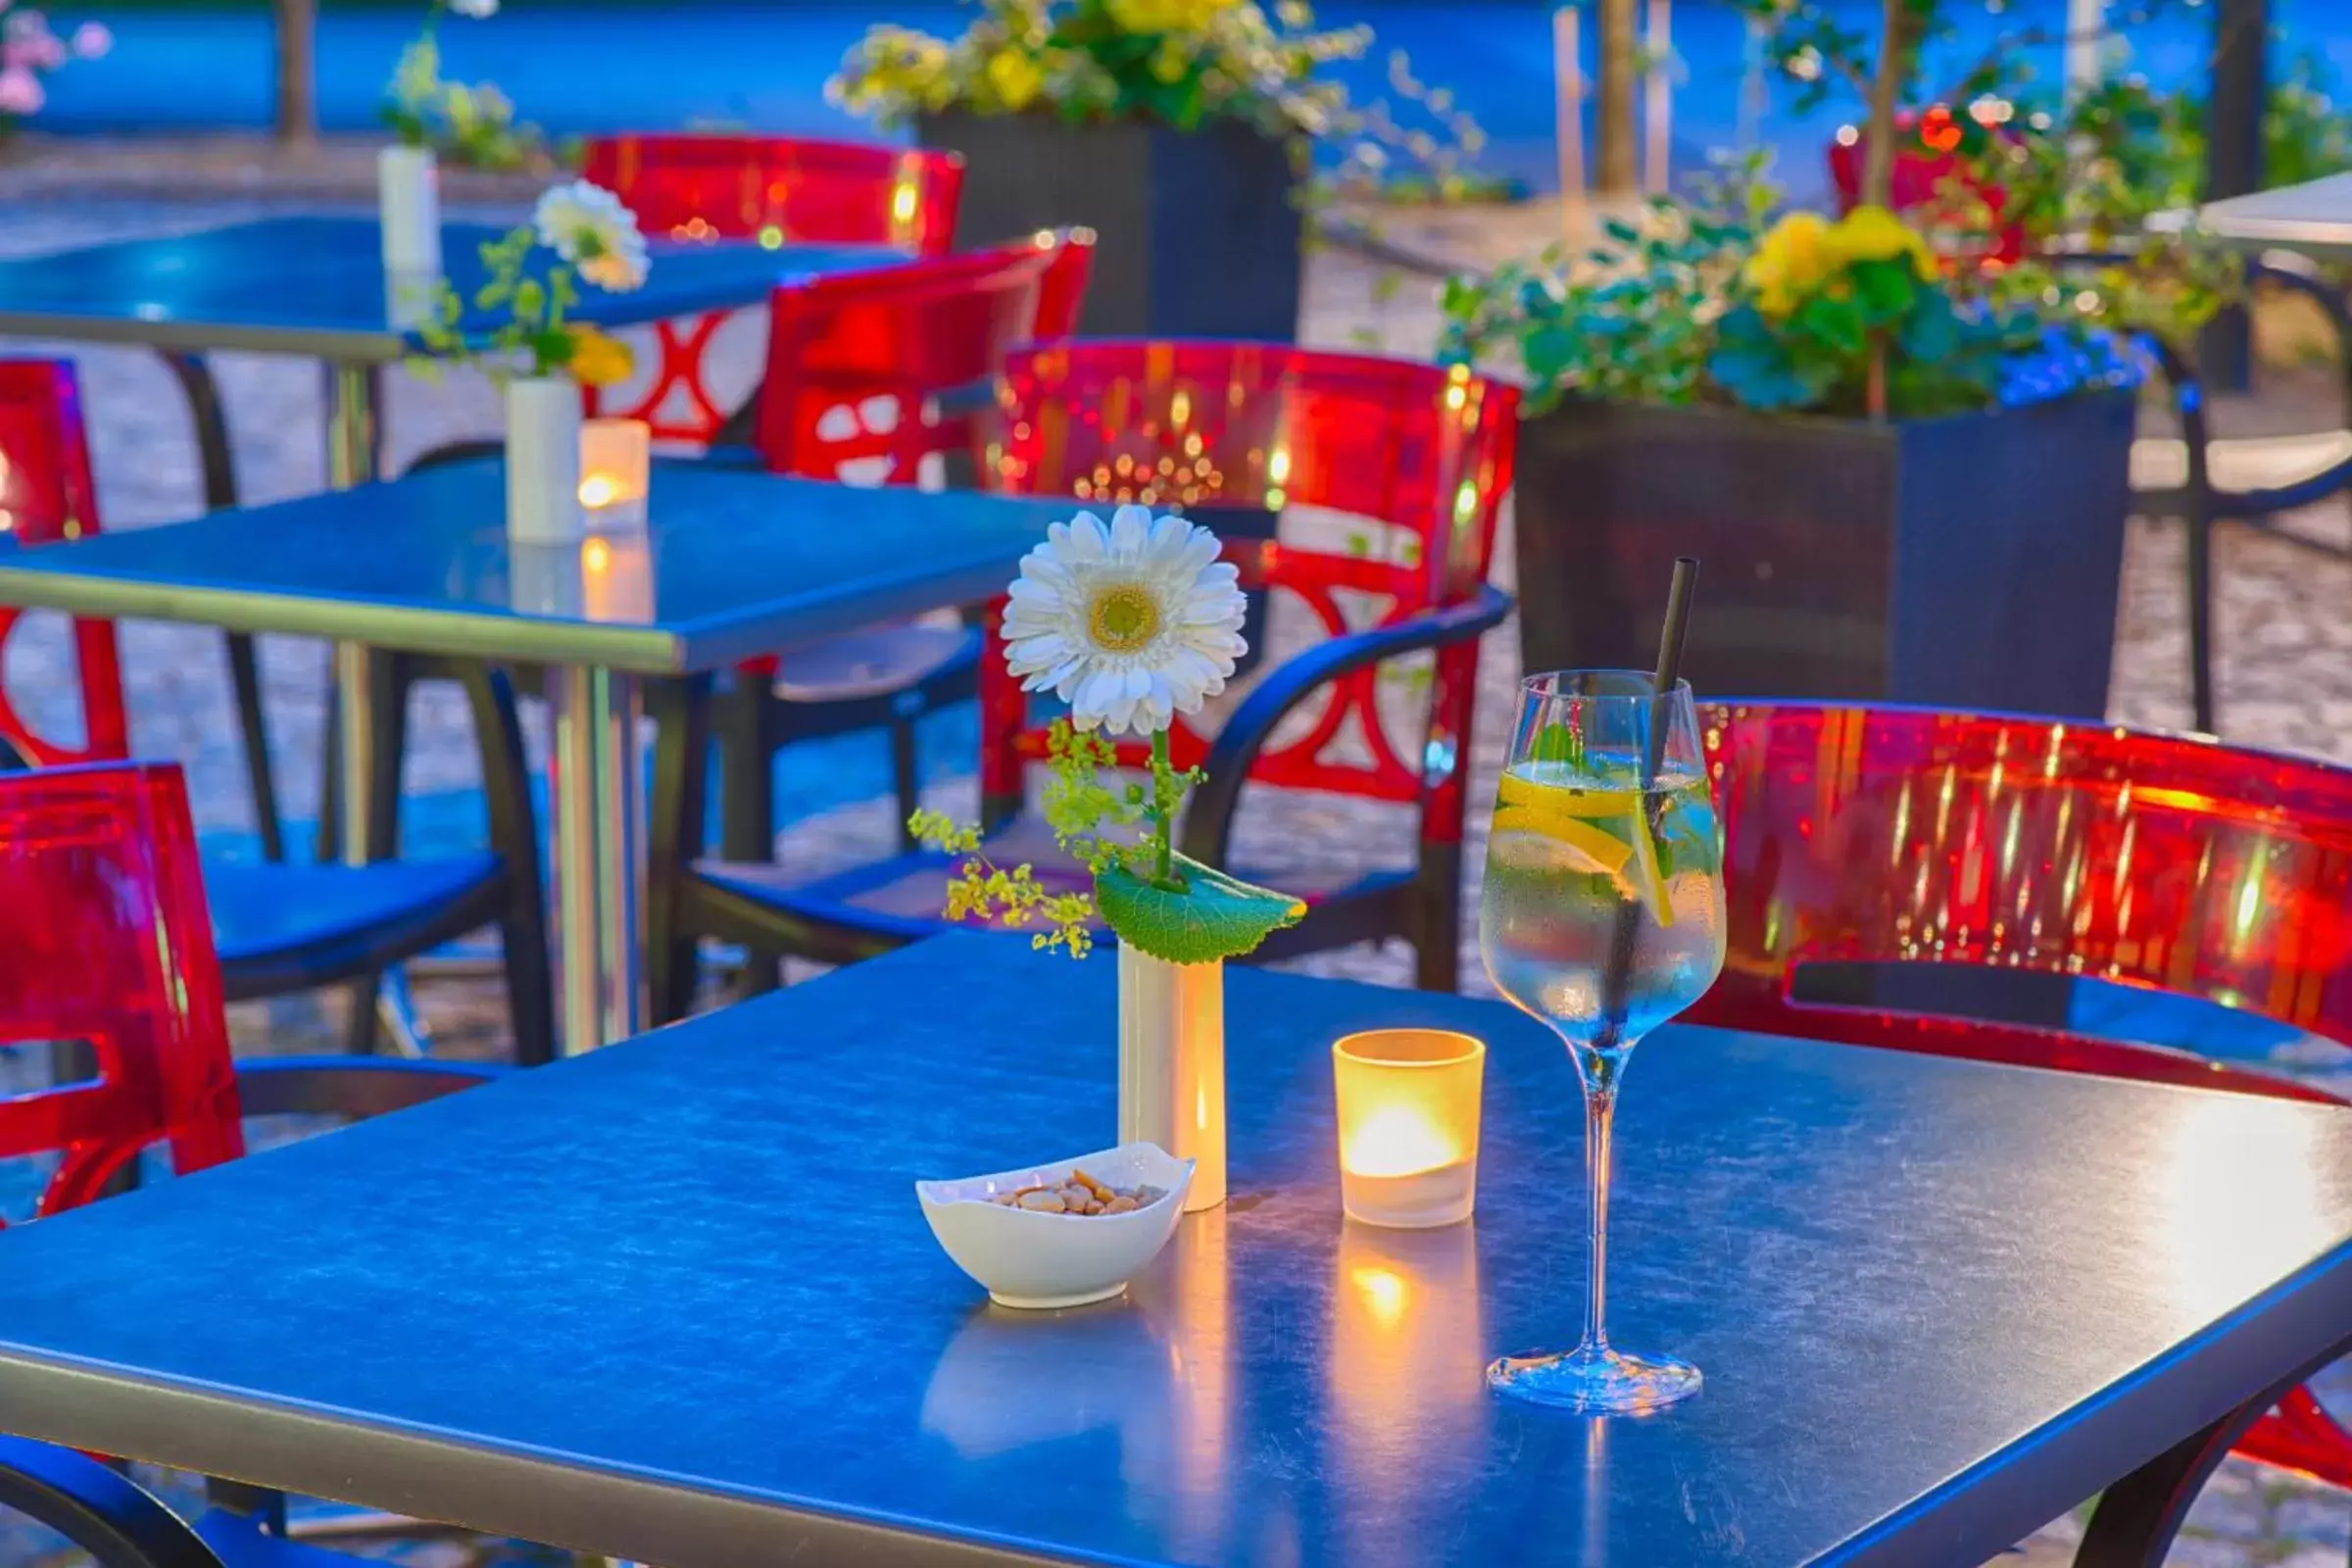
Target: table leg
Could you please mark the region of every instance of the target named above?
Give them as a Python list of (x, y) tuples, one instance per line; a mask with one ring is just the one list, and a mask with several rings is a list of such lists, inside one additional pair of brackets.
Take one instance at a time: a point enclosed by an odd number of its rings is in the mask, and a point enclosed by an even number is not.
[[(369, 856), (373, 748), (375, 733), (368, 648), (359, 643), (336, 643), (333, 654), (339, 782), (336, 792), (337, 834), (343, 860), (353, 864), (366, 863)], [(375, 366), (332, 362), (324, 367), (328, 486), (333, 489), (353, 488), (376, 478), (379, 453), (377, 395), (380, 377)]]
[(2304, 1368), (2154, 1457), (2101, 1494), (2074, 1559), (2074, 1568), (2163, 1568), (2177, 1535), (2212, 1474), (2248, 1430), (2283, 1398), (2320, 1370), (2352, 1352), (2352, 1341), (2341, 1343)]
[(639, 736), (642, 699), (633, 677), (601, 669), (565, 668), (552, 672), (549, 684), (554, 728), (548, 787), (555, 841), (551, 864), (560, 918), (558, 990), (564, 1052), (570, 1055), (626, 1038), (639, 1030), (644, 1013), (642, 961), (645, 852)]

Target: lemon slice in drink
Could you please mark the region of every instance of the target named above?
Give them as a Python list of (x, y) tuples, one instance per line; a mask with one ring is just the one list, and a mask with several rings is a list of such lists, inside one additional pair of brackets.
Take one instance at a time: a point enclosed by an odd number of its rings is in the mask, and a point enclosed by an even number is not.
[[(1610, 876), (1628, 898), (1645, 903), (1661, 926), (1672, 925), (1672, 910), (1640, 790), (1587, 786), (1587, 775), (1539, 766), (1506, 770), (1500, 780), (1493, 830), (1496, 834), (1534, 834), (1581, 863), (1575, 869)], [(1626, 838), (1610, 830), (1610, 826), (1626, 830)]]

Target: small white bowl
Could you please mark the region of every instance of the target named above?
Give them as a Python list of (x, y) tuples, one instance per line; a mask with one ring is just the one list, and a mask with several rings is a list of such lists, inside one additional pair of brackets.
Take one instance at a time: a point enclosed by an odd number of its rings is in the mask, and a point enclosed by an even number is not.
[[(1195, 1161), (1176, 1159), (1152, 1143), (1134, 1143), (1052, 1164), (956, 1180), (916, 1182), (915, 1191), (934, 1235), (953, 1260), (1004, 1306), (1026, 1309), (1070, 1307), (1114, 1298), (1164, 1248), (1181, 1216), (1183, 1199), (1193, 1177)], [(995, 1203), (997, 1194), (1065, 1181), (1076, 1168), (1115, 1188), (1153, 1187), (1162, 1194), (1155, 1201), (1128, 1213), (1085, 1216), (1040, 1212)]]

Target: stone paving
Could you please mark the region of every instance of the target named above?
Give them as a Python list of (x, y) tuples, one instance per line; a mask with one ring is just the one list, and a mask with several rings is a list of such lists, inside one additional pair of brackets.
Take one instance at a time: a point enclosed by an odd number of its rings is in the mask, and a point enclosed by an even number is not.
[[(2352, 620), (2342, 616), (2352, 566), (2248, 531), (2228, 529), (2219, 540), (2221, 685), (2225, 732), (2233, 740), (2352, 760)], [(221, 661), (211, 633), (142, 624), (124, 630), (137, 749), (188, 767), (201, 827), (219, 836), (250, 829), (251, 817)], [(174, 520), (199, 510), (195, 458), (175, 390), (161, 369), (135, 350), (70, 348), (82, 376), (106, 525), (120, 529)], [(2341, 1565), (2352, 1534), (2352, 1504), (2339, 1494), (2233, 1462), (2207, 1493), (2172, 1561), (2196, 1568)], [(2182, 725), (2187, 718), (2178, 531), (2135, 521), (2129, 544), (2112, 717), (2137, 725)], [(227, 355), (219, 362), (246, 498), (257, 501), (309, 493), (324, 484), (318, 373), (306, 363)], [(1249, 801), (1236, 833), (1239, 856), (1278, 881), (1285, 866), (1334, 854), (1409, 856), (1410, 822), (1395, 810), (1320, 798)], [(1375, 340), (1399, 353), (1426, 353), (1438, 327), (1432, 288), (1409, 278), (1392, 293), (1375, 267), (1326, 250), (1311, 264), (1304, 338), (1336, 347)], [(0, 213), (0, 255), (31, 253), (120, 235), (197, 227), (270, 209), (253, 200), (217, 200), (172, 207), (126, 202), (11, 202)], [(323, 651), (311, 643), (266, 638), (263, 662), (281, 791), (296, 809), (316, 798), (324, 686)], [(493, 431), (497, 410), (487, 387), (462, 374), (433, 386), (396, 375), (388, 397), (392, 462), (452, 437)], [(1503, 627), (1486, 645), (1473, 757), (1470, 865), (1475, 877), (1517, 676), (1515, 634)], [(862, 858), (892, 844), (892, 808), (875, 799), (793, 822), (779, 838), (780, 857), (811, 867)], [(421, 797), (456, 798), (474, 781), (471, 748), (454, 700), (420, 694), (407, 786)], [(506, 1047), (493, 988), (483, 981), (433, 978), (418, 988), (438, 1052), (494, 1056)], [(63, 628), (34, 616), (8, 645), (9, 689), (45, 724), (72, 725)], [(333, 1048), (337, 998), (237, 1007), (231, 1024), (242, 1052)], [(1395, 984), (1406, 983), (1410, 957), (1399, 948), (1361, 948), (1299, 961), (1294, 968)], [(2263, 1041), (2276, 1063), (2352, 1087), (2341, 1053), (2310, 1041)], [(2063, 1518), (2002, 1560), (2041, 1567), (2065, 1561), (2078, 1526)], [(498, 1547), (441, 1542), (399, 1547), (411, 1562), (530, 1561)], [(968, 810), (973, 791), (967, 765), (934, 757), (933, 804)], [(2337, 506), (2293, 520), (2316, 537), (2352, 538), (2352, 519)], [(0, 1531), (0, 1560), (43, 1564), (72, 1560), (34, 1549), (30, 1537)], [(1481, 252), (1478, 233), (1452, 221), (1418, 225), (1471, 261)], [(1524, 213), (1497, 225), (1509, 245), (1543, 226)], [(1278, 605), (1272, 637), (1278, 647), (1301, 633)], [(1465, 988), (1486, 989), (1474, 949), (1464, 954)], [(0, 1091), (28, 1078), (0, 1052)]]

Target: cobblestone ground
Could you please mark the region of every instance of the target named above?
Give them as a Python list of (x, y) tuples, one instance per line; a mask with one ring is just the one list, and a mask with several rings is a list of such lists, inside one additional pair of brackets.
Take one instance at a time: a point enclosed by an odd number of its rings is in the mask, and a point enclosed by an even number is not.
[[(2219, 542), (2221, 694), (2230, 738), (2352, 760), (2352, 623), (2339, 612), (2352, 587), (2352, 566), (2244, 530), (2225, 530)], [(229, 835), (252, 826), (223, 666), (213, 636), (184, 628), (135, 624), (124, 632), (135, 740), (142, 755), (178, 759), (189, 770), (201, 829)], [(123, 529), (179, 519), (199, 510), (196, 460), (173, 384), (137, 351), (57, 347), (79, 364), (107, 526)], [(2172, 1560), (2195, 1568), (2314, 1568), (2344, 1563), (2352, 1512), (2342, 1495), (2234, 1463), (2210, 1488)], [(246, 498), (258, 501), (315, 492), (324, 481), (318, 373), (309, 364), (226, 355), (219, 361)], [(2112, 717), (2134, 724), (2179, 725), (2187, 721), (2178, 533), (2136, 522), (2130, 537)], [(1278, 883), (1286, 868), (1338, 856), (1407, 858), (1411, 828), (1400, 812), (1324, 798), (1250, 801), (1236, 835), (1241, 858)], [(1375, 268), (1347, 255), (1320, 253), (1311, 265), (1305, 338), (1334, 347), (1376, 342), (1400, 353), (1426, 353), (1438, 324), (1430, 287), (1407, 280), (1394, 290)], [(202, 226), (266, 210), (254, 201), (177, 205), (15, 202), (0, 217), (0, 255), (31, 253), (120, 235)], [(316, 799), (324, 687), (323, 651), (310, 643), (266, 639), (263, 663), (281, 791), (296, 808)], [(486, 385), (462, 375), (431, 386), (398, 375), (389, 390), (391, 460), (496, 426), (496, 405)], [(1470, 866), (1476, 873), (1517, 671), (1514, 632), (1503, 627), (1486, 645), (1472, 768)], [(779, 838), (780, 857), (810, 867), (858, 860), (892, 845), (892, 808), (878, 799), (795, 821)], [(419, 796), (455, 795), (475, 779), (462, 710), (429, 692), (415, 719), (407, 788)], [(419, 996), (440, 1052), (496, 1055), (506, 1044), (492, 987), (463, 978), (420, 981)], [(11, 693), (65, 734), (72, 722), (63, 628), (36, 618), (9, 642), (6, 666)], [(236, 1008), (232, 1023), (241, 1052), (334, 1048), (337, 1000), (303, 1000)], [(1386, 983), (1408, 983), (1409, 956), (1400, 949), (1360, 949), (1315, 957), (1294, 967)], [(2340, 1053), (2309, 1041), (2264, 1040), (2255, 1047), (2288, 1068), (2352, 1085)], [(545, 1561), (497, 1544), (437, 1542), (387, 1547), (414, 1563)], [(2078, 1525), (2062, 1518), (2002, 1560), (2041, 1568), (2067, 1561)], [(0, 1526), (0, 1562), (47, 1565), (72, 1561), (28, 1532)], [(944, 758), (933, 804), (968, 810), (973, 785)], [(1473, 260), (1481, 239), (1456, 223), (1390, 237), (1440, 242)], [(2352, 538), (2341, 508), (2293, 520), (2316, 537)], [(1277, 607), (1272, 638), (1278, 646), (1306, 634)], [(0, 1089), (30, 1080), (0, 1052)], [(1465, 987), (1485, 989), (1475, 951), (1464, 952)], [(1409, 671), (1393, 677), (1393, 694), (1406, 708), (1415, 686)], [(1497, 225), (1514, 243), (1529, 223), (1523, 216)], [(1348, 523), (1303, 518), (1299, 530), (1348, 529)]]

